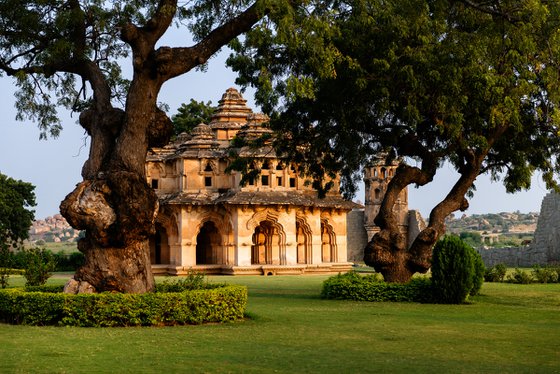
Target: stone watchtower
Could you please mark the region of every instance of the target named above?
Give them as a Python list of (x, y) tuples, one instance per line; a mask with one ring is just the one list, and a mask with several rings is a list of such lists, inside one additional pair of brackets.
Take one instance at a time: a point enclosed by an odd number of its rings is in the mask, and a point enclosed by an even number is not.
[[(394, 174), (399, 162), (395, 161), (387, 165), (381, 157), (365, 169), (364, 177), (365, 187), (365, 210), (364, 223), (369, 241), (375, 233), (379, 232), (380, 228), (375, 225), (374, 220), (380, 209), (383, 198), (387, 190), (388, 185)], [(408, 201), (408, 190), (404, 189), (399, 196), (394, 208), (400, 227), (402, 233), (408, 233), (409, 220)]]

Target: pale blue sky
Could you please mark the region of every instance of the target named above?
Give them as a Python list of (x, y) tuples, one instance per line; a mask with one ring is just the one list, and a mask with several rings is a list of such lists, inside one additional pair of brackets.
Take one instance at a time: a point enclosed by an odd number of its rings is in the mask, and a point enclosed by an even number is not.
[[(13, 80), (3, 76), (0, 80), (0, 111), (1, 115), (0, 130), (0, 172), (14, 178), (30, 182), (36, 186), (37, 205), (36, 209), (36, 218), (43, 218), (57, 213), (60, 202), (81, 180), (80, 172), (83, 163), (87, 157), (89, 146), (89, 140), (76, 122), (77, 114), (72, 119), (68, 113), (60, 113), (64, 128), (59, 138), (39, 141), (39, 132), (35, 124), (28, 122), (23, 123), (15, 121), (15, 104)], [(187, 102), (191, 99), (217, 102), (227, 87), (234, 87), (235, 74), (226, 68), (224, 62), (227, 53), (222, 53), (219, 57), (212, 59), (206, 72), (193, 71), (168, 83), (163, 87), (159, 100), (170, 105), (170, 115), (174, 114), (181, 103)], [(502, 185), (498, 183), (491, 183), (488, 177), (478, 177), (476, 194), (470, 201), (470, 207), (466, 214), (475, 214), (508, 211), (534, 212), (539, 211), (542, 199), (547, 192), (544, 183), (537, 178), (533, 178), (533, 185), (530, 191), (507, 195)], [(409, 205), (411, 209), (419, 209), (426, 218), (431, 208), (444, 197), (456, 177), (450, 167), (444, 166), (432, 184), (419, 189), (409, 188)], [(252, 95), (246, 92), (245, 97), (256, 112)], [(356, 199), (363, 201), (363, 193), (359, 193)]]

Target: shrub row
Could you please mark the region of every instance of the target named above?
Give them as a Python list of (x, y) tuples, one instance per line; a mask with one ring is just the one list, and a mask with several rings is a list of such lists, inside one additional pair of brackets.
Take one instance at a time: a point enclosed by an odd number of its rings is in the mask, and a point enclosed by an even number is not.
[(362, 301), (406, 301), (457, 304), (465, 302), (469, 295), (475, 295), (479, 293), (484, 280), (485, 268), (481, 256), (471, 247), (465, 244), (458, 236), (446, 236), (435, 245), (432, 260), (432, 278), (414, 278), (406, 284), (385, 283), (376, 274), (363, 277), (354, 272), (335, 276), (328, 279), (323, 283), (322, 297), (332, 299), (346, 299)]
[(522, 284), (539, 283), (555, 283), (560, 282), (560, 265), (549, 265), (542, 267), (538, 265), (534, 266), (531, 272), (516, 268), (506, 277), (507, 267), (503, 264), (498, 264), (488, 269), (487, 269), (484, 277), (485, 281), (494, 282), (502, 282), (504, 281), (510, 283)]
[(505, 281), (509, 283), (523, 284), (538, 283), (556, 283), (560, 282), (560, 266), (549, 266), (541, 267), (536, 264), (531, 272), (527, 272), (523, 270), (516, 268), (514, 270), (511, 274), (508, 275)]
[(114, 326), (148, 326), (198, 324), (213, 322), (226, 322), (243, 318), (247, 301), (247, 289), (243, 286), (228, 285), (216, 288), (176, 292), (160, 292), (141, 294), (132, 294), (110, 293), (70, 295), (58, 292), (52, 286), (41, 290), (46, 292), (28, 291), (18, 288), (0, 290), (0, 320), (11, 324), (44, 325), (57, 325), (91, 327)]
[(379, 302), (383, 301), (404, 302), (430, 302), (432, 299), (431, 283), (429, 278), (414, 278), (409, 282), (405, 284), (387, 283), (383, 281), (375, 274), (362, 276), (355, 272), (349, 272), (328, 278), (323, 284), (321, 296), (328, 299), (344, 299), (360, 301), (372, 301)]

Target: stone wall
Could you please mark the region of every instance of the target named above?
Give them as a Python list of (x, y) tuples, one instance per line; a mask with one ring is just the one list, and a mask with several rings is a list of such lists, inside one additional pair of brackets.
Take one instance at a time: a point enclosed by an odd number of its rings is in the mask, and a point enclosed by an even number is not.
[(367, 233), (364, 224), (365, 214), (363, 209), (349, 211), (347, 218), (347, 254), (348, 262), (363, 262), (364, 253), (364, 249), (368, 241)]
[(424, 220), (419, 211), (415, 210), (408, 210), (408, 231), (407, 236), (408, 246), (410, 247), (420, 232), (426, 228), (426, 224)]
[(542, 257), (544, 262), (551, 263), (560, 262), (560, 195), (556, 193), (549, 193), (544, 198), (541, 205), (540, 213), (533, 241), (531, 244), (531, 251), (537, 253)]
[(481, 255), (483, 261), (486, 267), (491, 267), (497, 264), (504, 264), (510, 267), (530, 267), (534, 265), (544, 265), (548, 262), (544, 253), (530, 246), (524, 246), (522, 247), (487, 248), (478, 248), (477, 250)]
[[(347, 218), (347, 253), (349, 262), (363, 262), (364, 253), (364, 249), (368, 242), (368, 233), (364, 225), (365, 219), (365, 213), (363, 209), (349, 211)], [(407, 223), (404, 227), (408, 230), (407, 235), (409, 247), (420, 231), (424, 229), (426, 225), (419, 211), (415, 210), (408, 211)]]

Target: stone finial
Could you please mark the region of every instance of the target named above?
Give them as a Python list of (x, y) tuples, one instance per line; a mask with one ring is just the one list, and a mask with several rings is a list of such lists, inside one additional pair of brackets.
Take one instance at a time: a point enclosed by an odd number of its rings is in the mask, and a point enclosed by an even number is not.
[(246, 104), (247, 100), (243, 98), (239, 91), (234, 88), (229, 88), (222, 96), (221, 100), (219, 100), (219, 105), (211, 120), (210, 125), (212, 129), (239, 128), (243, 124), (247, 122), (247, 116), (253, 112)]
[(215, 136), (210, 126), (203, 123), (199, 123), (191, 132), (192, 138), (184, 143), (185, 146), (189, 148), (195, 148), (199, 149), (206, 148), (211, 148), (217, 146)]

